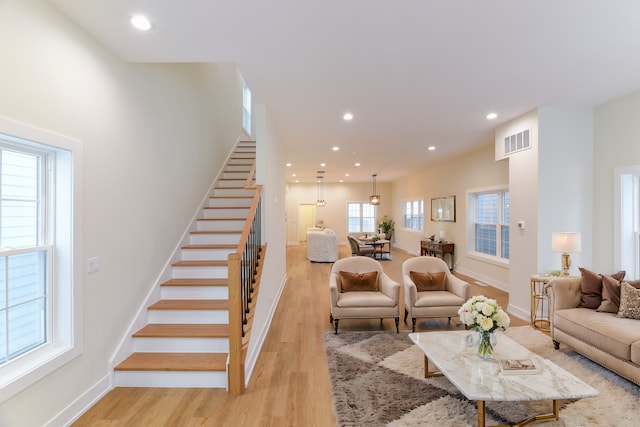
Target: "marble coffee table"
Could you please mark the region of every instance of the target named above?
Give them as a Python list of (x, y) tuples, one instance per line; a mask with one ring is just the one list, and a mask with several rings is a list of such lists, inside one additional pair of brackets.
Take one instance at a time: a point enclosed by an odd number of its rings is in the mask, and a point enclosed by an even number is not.
[[(410, 333), (409, 338), (425, 353), (425, 377), (443, 374), (468, 400), (477, 400), (478, 427), (485, 427), (485, 401), (526, 401), (553, 400), (553, 409), (551, 413), (536, 415), (514, 425), (519, 426), (542, 420), (557, 420), (559, 415), (558, 399), (577, 399), (598, 396), (598, 391), (555, 364), (533, 353), (502, 333), (498, 333), (494, 360), (482, 360), (476, 354), (477, 346), (468, 344), (467, 339), (471, 331), (444, 331), (434, 332)], [(533, 359), (539, 371), (534, 374), (501, 374), (497, 359), (526, 359)], [(437, 372), (430, 371), (429, 366), (430, 362), (437, 368)]]

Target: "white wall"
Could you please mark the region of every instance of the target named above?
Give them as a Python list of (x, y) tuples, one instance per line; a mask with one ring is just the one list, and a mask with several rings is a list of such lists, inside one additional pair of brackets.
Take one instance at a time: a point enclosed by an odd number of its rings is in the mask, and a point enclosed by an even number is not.
[[(462, 154), (445, 162), (423, 169), (393, 183), (393, 194), (394, 218), (402, 219), (401, 209), (403, 201), (423, 198), (425, 205), (425, 228), (422, 234), (396, 226), (396, 247), (415, 254), (419, 254), (420, 240), (427, 236), (434, 234), (438, 235), (441, 230), (445, 231), (447, 240), (455, 243), (455, 269), (499, 288), (508, 290), (508, 268), (481, 261), (468, 255), (468, 215), (467, 192), (476, 190), (508, 185), (508, 161), (495, 162), (493, 140), (479, 149)], [(451, 195), (456, 195), (456, 222), (435, 222), (430, 220), (430, 203), (432, 198)]]
[(256, 106), (254, 115), (255, 121), (258, 163), (257, 164), (257, 183), (263, 185), (264, 191), (262, 195), (262, 208), (263, 216), (262, 220), (264, 241), (267, 245), (265, 260), (259, 290), (245, 366), (245, 376), (248, 381), (255, 366), (259, 352), (265, 339), (280, 296), (286, 283), (286, 204), (284, 166), (282, 159), (285, 157), (277, 134), (264, 106)]
[(596, 271), (607, 273), (615, 271), (618, 266), (614, 264), (613, 211), (614, 195), (613, 172), (615, 168), (620, 168), (640, 165), (640, 98), (640, 92), (635, 92), (598, 106), (594, 111), (594, 171), (593, 180), (594, 184), (593, 201), (593, 267)]
[[(509, 155), (509, 184), (511, 203), (509, 286), (509, 312), (525, 319), (530, 313), (530, 276), (539, 272), (559, 269), (560, 254), (551, 252), (551, 233), (555, 231), (580, 231), (582, 235), (583, 253), (572, 255), (573, 264), (571, 274), (578, 274), (577, 265), (590, 265), (592, 170), (592, 112), (591, 108), (544, 107), (521, 116), (496, 129), (496, 145), (503, 143), (505, 136), (527, 128), (532, 129), (532, 148)], [(525, 222), (524, 230), (518, 229), (516, 225), (520, 220)]]
[[(236, 84), (233, 70), (225, 66), (125, 64), (119, 61), (43, 0), (5, 0), (0, 11), (0, 53), (3, 65), (0, 71), (0, 116), (71, 137), (82, 142), (84, 155), (83, 206), (84, 259), (100, 257), (100, 272), (83, 276), (84, 353), (62, 368), (0, 405), (0, 426), (42, 426), (111, 373), (108, 361), (132, 318), (178, 241), (240, 132), (240, 117), (235, 121), (215, 118), (220, 105), (237, 105), (238, 93), (219, 90)], [(233, 80), (211, 82), (212, 77)], [(220, 135), (233, 139), (220, 141)]]

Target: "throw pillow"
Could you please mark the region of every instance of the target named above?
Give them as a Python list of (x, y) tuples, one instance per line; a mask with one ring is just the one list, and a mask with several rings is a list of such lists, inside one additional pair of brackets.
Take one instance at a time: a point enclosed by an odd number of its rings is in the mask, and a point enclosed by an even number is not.
[(422, 272), (410, 271), (409, 276), (416, 286), (418, 292), (427, 291), (442, 291), (446, 290), (446, 272), (433, 272), (435, 273), (427, 272)]
[(630, 318), (635, 319), (640, 319), (640, 289), (637, 289), (624, 281), (621, 285), (621, 294), (620, 309), (618, 313), (618, 317)]
[(378, 283), (377, 278), (379, 272), (375, 271), (364, 273), (356, 273), (344, 271), (340, 271), (339, 273), (341, 280), (341, 292), (366, 291), (378, 291)]
[(617, 313), (619, 312), (620, 299), (621, 295), (621, 282), (610, 276), (602, 276), (602, 302), (596, 311), (602, 312)]
[[(591, 308), (592, 309), (597, 309), (600, 305), (602, 301), (602, 275), (583, 268), (579, 268), (581, 275), (581, 300), (579, 307)], [(624, 270), (609, 276), (619, 281), (623, 279), (626, 273)]]

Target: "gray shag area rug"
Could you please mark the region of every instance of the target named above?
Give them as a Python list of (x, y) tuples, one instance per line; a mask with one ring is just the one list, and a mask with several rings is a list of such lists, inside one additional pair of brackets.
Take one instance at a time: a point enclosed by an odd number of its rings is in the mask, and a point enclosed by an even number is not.
[[(424, 354), (409, 340), (407, 332), (382, 331), (378, 332), (329, 332), (324, 336), (337, 422), (338, 426), (368, 426), (410, 427), (427, 426), (450, 427), (477, 426), (477, 413), (475, 402), (469, 401), (444, 377), (424, 378)], [(561, 426), (573, 427), (596, 426), (636, 427), (640, 425), (640, 387), (578, 354), (563, 344), (560, 350), (554, 350), (550, 337), (528, 326), (510, 327), (505, 333), (525, 347), (572, 373), (599, 391), (598, 398), (560, 401), (560, 417), (558, 421), (541, 422), (533, 424), (540, 427)], [(532, 415), (551, 411), (551, 401), (536, 402), (486, 402), (487, 425), (518, 423)]]

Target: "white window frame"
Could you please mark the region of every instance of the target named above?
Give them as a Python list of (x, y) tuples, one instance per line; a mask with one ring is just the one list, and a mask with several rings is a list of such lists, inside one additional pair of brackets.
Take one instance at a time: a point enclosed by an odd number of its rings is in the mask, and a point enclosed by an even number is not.
[[(402, 223), (402, 227), (408, 231), (423, 232), (424, 228), (424, 199), (413, 199), (411, 200), (406, 200), (403, 202), (402, 213), (403, 222)], [(418, 221), (418, 227), (420, 228), (415, 228), (412, 226), (414, 217), (417, 217)], [(419, 213), (414, 212), (416, 202), (419, 204)], [(407, 228), (407, 219), (409, 221), (409, 225)], [(411, 213), (406, 211), (411, 210)], [(409, 205), (411, 207), (409, 210)]]
[(46, 226), (50, 228), (47, 232), (55, 241), (49, 242), (53, 247), (48, 263), (51, 281), (49, 286), (50, 316), (47, 328), (47, 342), (0, 367), (0, 403), (8, 399), (58, 369), (82, 353), (82, 265), (81, 261), (82, 223), (82, 147), (80, 142), (63, 136), (6, 119), (0, 118), (0, 133), (2, 139), (17, 144), (35, 147), (48, 151), (55, 160), (55, 169), (49, 166), (46, 171), (50, 185), (47, 203), (49, 214)]
[(252, 136), (251, 128), (252, 130), (252, 98), (251, 91), (244, 79), (242, 79), (242, 127), (247, 136)]
[(625, 277), (631, 280), (640, 279), (640, 165), (621, 168), (615, 168), (614, 173), (614, 267), (628, 272)]
[[(467, 191), (467, 205), (468, 209), (467, 222), (467, 253), (469, 257), (490, 263), (502, 266), (509, 266), (509, 259), (501, 256), (502, 241), (501, 243), (502, 235), (501, 230), (503, 226), (509, 227), (508, 223), (503, 223), (503, 214), (502, 209), (504, 193), (509, 193), (509, 188), (505, 186), (487, 188), (470, 190)], [(490, 194), (492, 193), (498, 193), (499, 196), (496, 229), (496, 256), (493, 255), (475, 251), (476, 244), (475, 239), (476, 211), (476, 201), (477, 195), (484, 194)]]
[[(371, 205), (369, 202), (347, 202), (347, 206), (346, 213), (347, 218), (346, 220), (348, 233), (352, 232), (371, 233), (377, 233), (377, 210), (375, 205)], [(349, 229), (349, 220), (350, 216), (349, 209), (350, 205), (360, 205), (360, 215), (359, 230), (355, 231)], [(363, 215), (365, 206), (370, 206), (373, 210), (373, 219), (372, 226), (371, 230), (367, 229), (364, 229), (364, 220), (365, 216)]]

